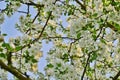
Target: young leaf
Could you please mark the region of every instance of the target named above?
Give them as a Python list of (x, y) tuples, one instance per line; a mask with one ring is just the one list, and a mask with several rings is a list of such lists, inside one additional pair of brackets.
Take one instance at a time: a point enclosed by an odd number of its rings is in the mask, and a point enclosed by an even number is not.
[(50, 63), (48, 64), (47, 65), (48, 68), (53, 68), (54, 66)]

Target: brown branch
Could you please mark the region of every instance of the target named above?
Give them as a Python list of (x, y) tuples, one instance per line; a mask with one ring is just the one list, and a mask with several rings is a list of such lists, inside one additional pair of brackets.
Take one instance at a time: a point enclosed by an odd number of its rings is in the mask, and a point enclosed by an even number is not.
[[(83, 80), (85, 74), (87, 69), (87, 65), (88, 66), (91, 55), (94, 51), (90, 52), (89, 52), (88, 56), (85, 67), (84, 68), (83, 73), (81, 77), (81, 80)], [(95, 40), (95, 42), (100, 35), (102, 31), (102, 26), (100, 30), (100, 31)], [(95, 74), (95, 76), (96, 76), (96, 75)]]
[[(68, 53), (72, 52), (71, 51), (72, 45), (73, 44), (78, 41), (78, 40), (82, 38), (81, 36), (80, 38), (76, 39), (74, 39), (74, 41), (70, 43), (69, 50), (68, 48)], [(74, 56), (70, 56), (69, 54), (70, 58), (71, 65), (74, 65), (73, 60), (72, 61), (73, 57)]]
[(117, 80), (120, 75), (120, 71), (111, 79), (113, 80)]
[[(39, 9), (33, 20), (31, 20), (33, 21), (29, 23), (34, 23), (38, 16), (39, 16), (40, 12)], [(31, 29), (30, 28), (27, 30), (26, 31), (25, 33), (27, 34)], [(33, 29), (35, 28), (31, 28)]]
[[(40, 12), (39, 10), (38, 12), (34, 18), (31, 23), (34, 23), (38, 16), (39, 16)], [(25, 33), (27, 34), (31, 29), (30, 28), (27, 30), (26, 31)], [(33, 29), (35, 28), (31, 28)]]
[(19, 11), (19, 10), (16, 12), (23, 13), (27, 14), (27, 12), (23, 11)]
[(30, 7), (29, 4), (28, 6), (27, 4), (27, 14), (29, 14), (30, 10), (29, 11)]
[(43, 33), (47, 25), (52, 13), (52, 11), (50, 11), (48, 18), (46, 21), (46, 22), (41, 32), (38, 37), (39, 38), (37, 38), (34, 40), (32, 41), (34, 42), (39, 40)]
[(80, 8), (86, 11), (86, 6), (82, 4), (79, 0), (74, 0), (82, 7)]
[[(38, 37), (39, 38), (37, 38), (32, 41), (33, 43), (39, 40), (41, 37), (47, 25), (50, 18), (52, 14), (52, 11), (50, 11), (49, 15), (46, 21), (45, 25), (44, 25), (42, 30)], [(54, 4), (55, 4), (57, 0), (53, 3)]]
[(78, 40), (82, 38), (81, 36), (80, 38), (76, 39), (72, 42), (71, 41), (70, 46), (68, 50), (68, 53), (70, 53), (71, 49), (73, 43), (77, 42)]
[(9, 67), (10, 66), (12, 65), (12, 53), (10, 52), (7, 53), (7, 59)]
[(99, 37), (102, 32), (103, 28), (104, 27), (101, 27), (99, 32), (95, 39), (95, 42)]
[(113, 26), (115, 25), (110, 24), (112, 23), (106, 22), (109, 28), (110, 28), (114, 31), (117, 32), (118, 30)]
[(85, 67), (84, 68), (83, 73), (81, 77), (81, 80), (83, 80), (85, 74), (87, 69), (88, 63), (89, 65), (90, 56), (92, 52), (91, 51), (88, 55), (88, 56)]
[(77, 40), (77, 39), (69, 37), (58, 37), (60, 36), (53, 37), (49, 37), (51, 36), (44, 38), (42, 39), (66, 39), (73, 40)]
[(11, 66), (7, 66), (1, 59), (0, 61), (0, 67), (5, 70), (8, 71), (14, 75), (21, 80), (31, 80), (31, 79), (22, 74), (17, 70), (13, 67)]
[(38, 12), (34, 18), (32, 22), (33, 24), (39, 15), (40, 13), (40, 12), (38, 9)]

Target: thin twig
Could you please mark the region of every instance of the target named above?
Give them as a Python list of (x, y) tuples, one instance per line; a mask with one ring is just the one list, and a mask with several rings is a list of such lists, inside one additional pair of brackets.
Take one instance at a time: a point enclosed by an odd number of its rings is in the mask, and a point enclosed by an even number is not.
[(29, 10), (30, 6), (28, 4), (27, 7), (27, 13), (28, 15), (30, 11)]
[(66, 39), (73, 40), (77, 40), (75, 38), (67, 37), (61, 37), (58, 36), (54, 37), (47, 37), (42, 39)]
[(19, 10), (16, 12), (23, 13), (27, 14), (27, 12), (23, 11), (19, 11)]
[(95, 60), (94, 67), (94, 74), (95, 80), (97, 80), (96, 73), (96, 62)]
[[(38, 12), (34, 18), (31, 23), (34, 23), (38, 16), (39, 16), (40, 12), (39, 10)], [(26, 32), (26, 34), (32, 29), (28, 28), (30, 29), (26, 30), (25, 34)]]
[(74, 0), (82, 7), (80, 8), (86, 11), (86, 6), (82, 4), (79, 0)]
[(34, 18), (32, 22), (33, 24), (39, 15), (40, 13), (40, 12), (38, 9), (38, 12)]
[(85, 74), (87, 69), (88, 63), (89, 65), (90, 56), (92, 52), (88, 54), (88, 56), (85, 67), (84, 68), (83, 73), (81, 77), (81, 80), (83, 80)]
[(81, 38), (75, 39), (72, 43), (71, 41), (70, 46), (68, 50), (68, 53), (70, 53), (72, 45), (72, 44), (76, 42), (82, 38), (84, 37), (79, 37)]
[[(81, 80), (83, 80), (85, 74), (87, 69), (87, 65), (88, 66), (91, 55), (94, 51), (93, 51), (89, 53), (88, 56), (85, 67), (84, 68), (83, 73), (81, 77)], [(95, 42), (100, 35), (102, 31), (102, 26), (100, 30), (100, 31), (95, 40)]]
[(103, 27), (101, 27), (99, 32), (96, 38), (95, 37), (95, 41), (96, 41), (102, 32)]

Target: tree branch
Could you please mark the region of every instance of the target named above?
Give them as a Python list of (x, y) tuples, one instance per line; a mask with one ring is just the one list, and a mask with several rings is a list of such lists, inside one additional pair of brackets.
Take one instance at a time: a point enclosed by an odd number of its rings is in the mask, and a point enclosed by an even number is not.
[(83, 80), (85, 74), (87, 69), (88, 63), (89, 65), (90, 56), (92, 52), (91, 51), (88, 55), (88, 56), (85, 67), (84, 68), (83, 73), (81, 77), (81, 80)]
[[(36, 15), (32, 21), (31, 23), (34, 23), (38, 16), (39, 16), (40, 12), (39, 10)], [(27, 34), (31, 29), (30, 27), (28, 30), (27, 29), (25, 33)], [(32, 27), (32, 29), (33, 29), (33, 28)]]
[(22, 13), (28, 14), (26, 13), (28, 12), (18, 10), (17, 12)]
[[(81, 80), (83, 80), (85, 74), (87, 69), (87, 65), (88, 66), (91, 55), (94, 51), (91, 52), (90, 53), (89, 51), (88, 56), (85, 67), (84, 68), (83, 73), (81, 77)], [(95, 40), (95, 42), (100, 35), (102, 31), (102, 27), (100, 30), (100, 31)]]
[(12, 53), (10, 52), (7, 53), (7, 57), (8, 65), (11, 66), (12, 64), (12, 59), (11, 61), (12, 55)]
[(111, 79), (113, 80), (117, 80), (120, 75), (120, 71)]
[(102, 32), (103, 28), (104, 27), (101, 27), (99, 32), (95, 39), (95, 42), (99, 37)]
[(21, 80), (31, 80), (31, 79), (22, 74), (17, 70), (13, 67), (11, 66), (7, 66), (1, 59), (0, 62), (0, 67), (5, 70), (11, 73)]
[(82, 4), (79, 0), (74, 0), (82, 7), (80, 8), (86, 11), (86, 6)]
[(42, 39), (65, 39), (74, 40), (78, 40), (76, 38), (68, 37), (61, 37), (57, 36), (53, 37), (49, 36), (45, 38)]
[(78, 40), (82, 38), (81, 36), (80, 38), (76, 39), (74, 39), (74, 41), (70, 43), (70, 46), (68, 50), (68, 53), (70, 53), (71, 49), (73, 43), (77, 42)]
[(106, 22), (109, 28), (110, 28), (114, 31), (117, 32), (119, 30), (115, 28), (114, 25), (110, 24), (112, 23)]

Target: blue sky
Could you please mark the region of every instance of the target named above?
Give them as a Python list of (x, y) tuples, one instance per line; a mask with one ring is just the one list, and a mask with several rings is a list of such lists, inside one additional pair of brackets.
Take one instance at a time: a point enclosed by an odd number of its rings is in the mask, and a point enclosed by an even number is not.
[[(20, 32), (15, 29), (15, 23), (19, 21), (19, 15), (21, 14), (18, 13), (16, 13), (10, 17), (5, 16), (5, 21), (4, 22), (1, 26), (1, 31), (2, 33), (6, 33), (8, 35), (5, 37), (5, 41), (8, 42), (9, 38), (12, 37), (20, 36), (22, 34)], [(3, 9), (5, 8), (5, 4), (4, 6), (5, 3), (1, 3), (0, 8)]]

